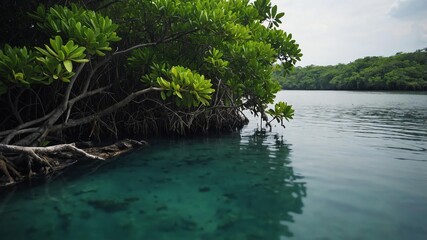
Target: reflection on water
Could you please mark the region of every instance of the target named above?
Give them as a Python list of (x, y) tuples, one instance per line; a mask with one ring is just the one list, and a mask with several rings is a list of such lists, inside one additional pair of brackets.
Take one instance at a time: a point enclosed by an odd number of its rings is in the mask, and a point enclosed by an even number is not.
[(347, 141), (364, 144), (368, 143), (379, 150), (396, 154), (392, 159), (399, 160), (426, 161), (427, 147), (427, 93), (409, 93), (353, 92), (339, 92), (323, 91), (315, 92), (291, 91), (280, 93), (278, 98), (291, 102), (296, 102), (295, 107), (297, 109), (296, 120), (289, 125), (304, 128), (299, 130), (304, 132), (308, 130), (318, 131), (322, 129), (328, 130), (327, 134), (333, 138), (344, 134)]
[(48, 183), (28, 189), (18, 189), (1, 193), (0, 212), (0, 234), (3, 239), (181, 239), (275, 239), (294, 235), (287, 224), (294, 221), (293, 216), (303, 213), (303, 199), (307, 193), (303, 177), (295, 173), (288, 157), (290, 149), (279, 136), (267, 134), (241, 136), (237, 134), (228, 137), (166, 142), (157, 142), (147, 149), (99, 166), (92, 166), (96, 171), (89, 175), (80, 173), (89, 166), (77, 167)]
[[(277, 134), (265, 134), (258, 134), (241, 139), (241, 151), (250, 156), (256, 152), (260, 151), (260, 156), (251, 160), (252, 175), (261, 173), (265, 182), (263, 185), (257, 184), (252, 186), (258, 190), (252, 191), (242, 190), (243, 199), (258, 199), (254, 204), (254, 215), (259, 215), (253, 225), (268, 231), (269, 235), (259, 236), (268, 239), (276, 239), (280, 236), (293, 236), (292, 232), (287, 226), (287, 222), (293, 222), (292, 213), (301, 214), (303, 206), (302, 198), (307, 196), (305, 184), (301, 175), (296, 174), (290, 164), (290, 160), (288, 159), (289, 149), (281, 137)], [(275, 228), (267, 230), (263, 225), (274, 224)], [(260, 169), (259, 167), (261, 161), (268, 161), (267, 165)], [(240, 203), (240, 204), (246, 212), (245, 204)], [(242, 231), (246, 231), (243, 227)]]
[(308, 124), (319, 127), (333, 127), (335, 131), (356, 137), (355, 141), (364, 141), (368, 139), (375, 144), (377, 148), (387, 148), (391, 150), (397, 150), (395, 159), (404, 160), (425, 161), (427, 134), (427, 110), (414, 109), (378, 108), (373, 108), (368, 106), (366, 107), (339, 108), (324, 107), (312, 112), (307, 109), (300, 109), (307, 112), (301, 119)]
[(352, 239), (425, 240), (427, 235), (426, 217), (427, 213), (427, 94), (312, 91), (279, 92), (278, 100), (284, 100), (294, 105), (296, 112), (295, 119), (287, 124), (286, 130), (278, 127), (264, 134), (253, 134), (259, 120), (255, 119), (239, 134), (199, 139), (155, 142), (145, 150), (98, 165), (81, 165), (27, 188), (23, 186), (0, 193), (0, 239), (274, 239)]
[(292, 144), (291, 158), (294, 169), (303, 174), (310, 194), (304, 201), (304, 214), (296, 216), (295, 224), (290, 225), (297, 239), (426, 239), (427, 193), (427, 93), (348, 92), (320, 91), (284, 91), (279, 94), (278, 100), (285, 100), (294, 105), (296, 112), (295, 120), (289, 123), (286, 131), (274, 130), (283, 134), (287, 142)]

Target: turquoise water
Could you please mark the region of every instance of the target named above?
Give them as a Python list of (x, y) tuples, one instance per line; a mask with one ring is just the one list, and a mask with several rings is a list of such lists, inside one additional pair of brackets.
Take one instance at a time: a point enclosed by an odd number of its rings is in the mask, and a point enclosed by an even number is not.
[(259, 120), (254, 119), (239, 133), (207, 138), (198, 138), (182, 140), (156, 140), (143, 150), (101, 163), (83, 163), (45, 180), (0, 191), (0, 239), (219, 239), (423, 239), (427, 239), (427, 94), (391, 93), (373, 92), (287, 91), (279, 93), (278, 97), (295, 105), (297, 116), (285, 129), (277, 128), (262, 135), (253, 134)]

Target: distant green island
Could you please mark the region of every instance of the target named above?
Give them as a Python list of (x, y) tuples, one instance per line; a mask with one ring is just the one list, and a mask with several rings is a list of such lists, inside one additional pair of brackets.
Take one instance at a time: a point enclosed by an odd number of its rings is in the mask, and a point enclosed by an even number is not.
[(330, 66), (318, 66), (312, 65), (304, 67), (296, 67), (289, 74), (285, 74), (284, 69), (279, 65), (274, 65), (273, 79), (279, 82), (283, 89), (300, 90), (427, 90), (427, 48), (408, 53), (398, 53), (393, 56), (387, 57), (367, 57), (356, 60), (348, 64), (341, 64)]

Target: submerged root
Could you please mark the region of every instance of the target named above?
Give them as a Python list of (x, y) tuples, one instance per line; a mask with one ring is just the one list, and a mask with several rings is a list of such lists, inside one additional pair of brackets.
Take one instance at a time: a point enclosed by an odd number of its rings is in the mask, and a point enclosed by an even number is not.
[(0, 155), (0, 170), (4, 175), (7, 179), (6, 185), (7, 184), (11, 184), (18, 180), (22, 178), (21, 174), (17, 171), (13, 165), (7, 161), (5, 157), (1, 154)]
[[(28, 147), (12, 145), (0, 144), (0, 174), (2, 173), (6, 181), (1, 185), (9, 185), (19, 181), (23, 178), (25, 166), (29, 169), (26, 170), (29, 172), (28, 177), (32, 177), (33, 173), (45, 174), (52, 172), (61, 167), (61, 159), (55, 156), (62, 156), (66, 153), (68, 153), (67, 158), (82, 158), (98, 160), (104, 160), (104, 158), (90, 154), (78, 148), (73, 144), (65, 144), (46, 147)], [(14, 158), (7, 158), (1, 153), (18, 156)], [(17, 165), (21, 165), (21, 174), (13, 162), (16, 161)], [(37, 169), (32, 163), (34, 160), (37, 164)]]
[[(145, 142), (127, 139), (108, 146), (99, 147), (95, 147), (91, 144), (84, 149), (76, 147), (76, 144), (64, 144), (45, 147), (29, 147), (13, 145), (0, 144), (0, 185), (9, 185), (20, 181), (28, 176), (28, 178), (34, 175), (45, 175), (66, 167), (80, 160), (86, 159), (89, 160), (104, 160), (127, 152), (134, 149), (144, 146)], [(3, 153), (8, 156), (14, 156), (14, 158), (4, 156)]]

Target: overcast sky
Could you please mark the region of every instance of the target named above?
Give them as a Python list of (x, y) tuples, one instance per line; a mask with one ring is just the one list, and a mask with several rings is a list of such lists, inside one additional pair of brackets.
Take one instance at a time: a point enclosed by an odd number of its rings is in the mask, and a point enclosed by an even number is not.
[(409, 52), (427, 47), (427, 0), (272, 0), (273, 4), (278, 5), (279, 12), (285, 12), (281, 28), (287, 32), (292, 33), (295, 40), (299, 43), (304, 55), (301, 62), (296, 65), (304, 66), (312, 64), (317, 65), (330, 65), (340, 63), (347, 63), (366, 56), (389, 56), (399, 52)]

